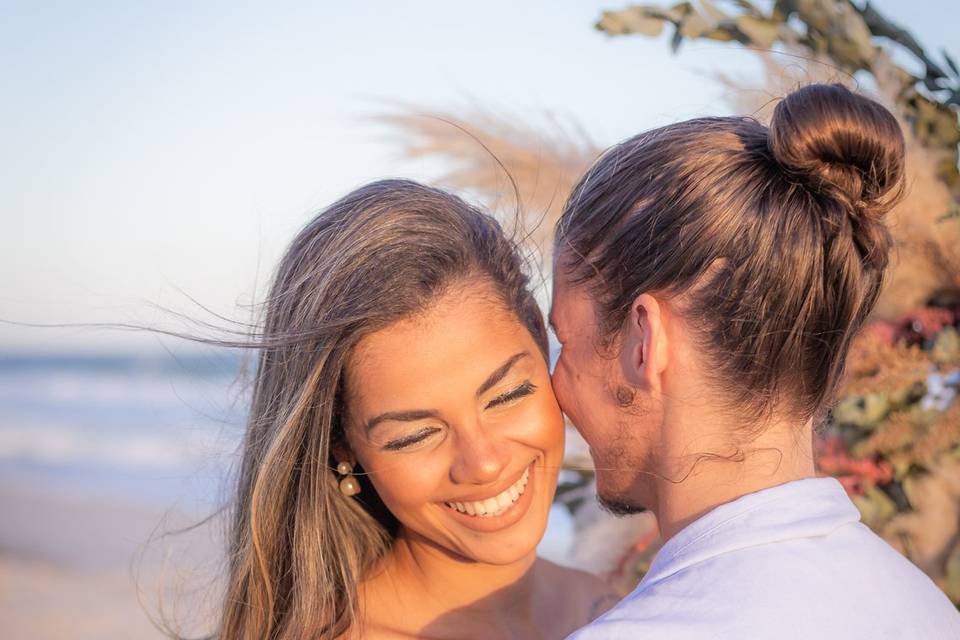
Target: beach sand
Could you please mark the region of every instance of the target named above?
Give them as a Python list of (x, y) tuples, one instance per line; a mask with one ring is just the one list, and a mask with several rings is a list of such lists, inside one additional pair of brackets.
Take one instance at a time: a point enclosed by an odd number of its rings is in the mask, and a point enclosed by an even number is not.
[[(114, 640), (152, 639), (165, 637), (151, 623), (145, 608), (156, 617), (158, 595), (163, 594), (168, 609), (180, 602), (175, 614), (194, 621), (184, 629), (196, 635), (209, 629), (210, 604), (218, 595), (215, 579), (222, 548), (216, 522), (181, 535), (158, 539), (159, 527), (169, 529), (190, 524), (195, 514), (177, 510), (169, 511), (161, 505), (134, 504), (121, 500), (26, 485), (4, 477), (0, 483), (0, 635), (6, 640)], [(178, 601), (171, 598), (177, 591), (186, 597)], [(195, 590), (204, 585), (211, 587), (207, 592)], [(143, 603), (138, 602), (138, 589)]]

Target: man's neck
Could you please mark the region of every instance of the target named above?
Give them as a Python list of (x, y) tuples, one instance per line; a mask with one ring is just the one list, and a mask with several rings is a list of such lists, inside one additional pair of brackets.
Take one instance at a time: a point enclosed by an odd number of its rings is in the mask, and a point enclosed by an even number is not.
[[(744, 433), (744, 425), (716, 425), (711, 434), (702, 431), (694, 436), (689, 430), (686, 438), (673, 438), (674, 444), (683, 439), (683, 445), (663, 452), (661, 465), (664, 478), (655, 480), (656, 503), (655, 509), (663, 541), (668, 540), (686, 526), (717, 507), (747, 494), (799, 479), (815, 477), (811, 422), (802, 425), (774, 421), (765, 427), (758, 436), (736, 446), (729, 445), (731, 434)], [(675, 426), (673, 434), (683, 434), (683, 429)], [(668, 433), (671, 425), (664, 425)]]

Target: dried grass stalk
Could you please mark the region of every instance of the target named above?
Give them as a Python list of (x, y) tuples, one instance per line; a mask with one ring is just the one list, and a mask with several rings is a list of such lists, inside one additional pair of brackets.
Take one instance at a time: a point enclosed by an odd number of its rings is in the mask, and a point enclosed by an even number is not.
[(575, 121), (546, 114), (539, 128), (510, 117), (474, 108), (455, 116), (452, 110), (426, 113), (414, 108), (405, 108), (377, 118), (402, 133), (404, 155), (413, 159), (429, 158), (439, 159), (450, 167), (439, 179), (440, 184), (454, 189), (476, 193), (488, 207), (510, 225), (519, 224), (519, 232), (547, 260), (551, 246), (553, 227), (572, 188), (601, 150)]

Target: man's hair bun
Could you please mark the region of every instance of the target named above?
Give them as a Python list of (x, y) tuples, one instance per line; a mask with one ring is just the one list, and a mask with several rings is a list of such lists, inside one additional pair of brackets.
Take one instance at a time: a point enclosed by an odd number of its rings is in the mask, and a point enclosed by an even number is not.
[(769, 128), (768, 146), (775, 160), (791, 178), (802, 182), (815, 193), (833, 197), (847, 208), (849, 214), (862, 222), (877, 221), (898, 201), (903, 192), (905, 143), (901, 129), (896, 119), (885, 107), (838, 84), (812, 84), (788, 94), (776, 107)]

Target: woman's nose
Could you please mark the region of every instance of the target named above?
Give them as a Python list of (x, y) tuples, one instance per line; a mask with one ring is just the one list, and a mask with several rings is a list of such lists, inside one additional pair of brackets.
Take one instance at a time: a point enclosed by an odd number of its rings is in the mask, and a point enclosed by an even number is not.
[(458, 439), (458, 449), (457, 456), (450, 470), (451, 479), (454, 483), (463, 484), (486, 484), (494, 482), (499, 479), (509, 462), (509, 454), (505, 443), (483, 429), (480, 428), (469, 434), (461, 435)]

